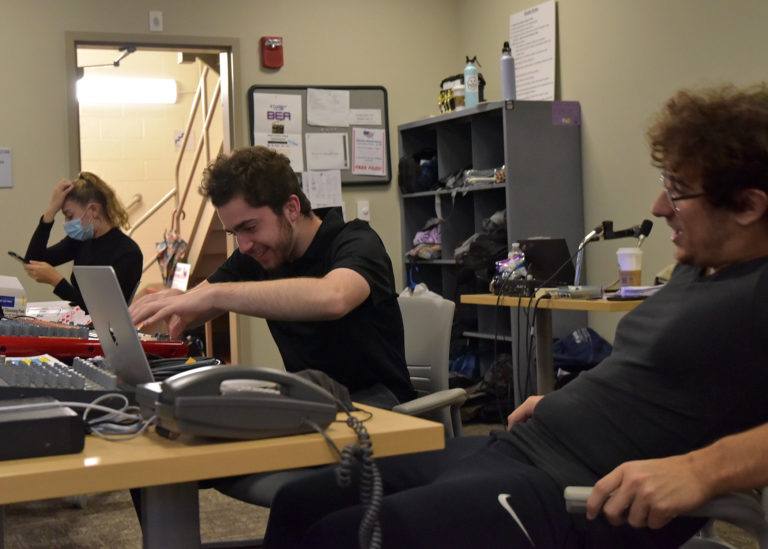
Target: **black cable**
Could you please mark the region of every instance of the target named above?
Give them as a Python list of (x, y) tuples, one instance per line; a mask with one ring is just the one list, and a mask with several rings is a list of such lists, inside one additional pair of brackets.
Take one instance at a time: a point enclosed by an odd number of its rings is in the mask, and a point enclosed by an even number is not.
[[(507, 388), (506, 403), (513, 401), (513, 392), (521, 387), (522, 382), (520, 364), (520, 336), (519, 332), (520, 326), (520, 310), (522, 296), (518, 295), (518, 302), (516, 308), (517, 312), (515, 330), (515, 337), (511, 337), (510, 345), (511, 343), (515, 355), (510, 357), (513, 361), (513, 365), (517, 364), (518, 366), (511, 376), (511, 383), (507, 382)], [(497, 346), (498, 338), (498, 320), (501, 309), (501, 299), (506, 296), (505, 287), (511, 279), (512, 271), (507, 271), (501, 274), (502, 280), (497, 297), (494, 320), (494, 357), (491, 367), (499, 370)], [(506, 421), (505, 412), (502, 408), (499, 396), (500, 395), (496, 394), (496, 406), (501, 425), (506, 425)]]
[[(498, 374), (500, 370), (498, 348), (498, 340), (499, 336), (498, 333), (499, 315), (501, 311), (500, 304), (503, 294), (499, 293), (495, 307), (493, 312), (494, 316), (494, 331), (493, 360), (491, 364), (491, 369), (497, 370), (491, 374)], [(496, 391), (496, 407), (500, 423), (504, 425), (504, 415), (500, 401), (498, 391)]]
[[(110, 441), (120, 441), (129, 440), (142, 434), (155, 420), (154, 416), (145, 422), (135, 406), (130, 406), (125, 395), (118, 393), (108, 393), (98, 397), (90, 403), (86, 403), (74, 401), (55, 401), (36, 403), (28, 403), (4, 407), (2, 411), (29, 410), (66, 407), (73, 408), (81, 408), (85, 410), (82, 418), (89, 432)], [(119, 408), (104, 406), (98, 403), (111, 398), (116, 398), (123, 402), (123, 406)], [(94, 419), (88, 419), (88, 414), (93, 411), (97, 411), (107, 414)], [(108, 435), (121, 435), (114, 437)]]
[[(348, 413), (355, 412), (362, 412), (368, 415), (363, 419), (357, 418), (364, 423), (371, 420), (373, 416), (372, 412), (368, 410), (361, 409), (353, 408), (349, 410), (342, 410)], [(335, 423), (345, 423), (346, 425), (346, 420), (337, 420), (332, 421)]]
[(331, 438), (317, 424), (304, 418), (304, 423), (310, 426), (322, 435), (340, 458), (336, 471), (337, 484), (342, 487), (348, 487), (351, 483), (351, 471), (355, 459), (360, 463), (361, 478), (360, 483), (360, 497), (364, 512), (358, 532), (359, 545), (361, 549), (380, 549), (382, 544), (382, 536), (379, 518), (380, 509), (383, 502), (383, 486), (378, 468), (373, 459), (372, 443), (364, 423), (374, 415), (368, 410), (358, 410), (369, 413), (368, 417), (362, 420), (352, 415), (347, 406), (337, 398), (335, 400), (339, 408), (347, 414), (346, 424), (354, 431), (357, 437), (358, 443), (353, 445), (346, 445), (341, 452)]
[(216, 358), (206, 358), (197, 360), (194, 362), (186, 362), (190, 359), (176, 358), (163, 358), (150, 361), (150, 367), (156, 381), (162, 381), (176, 374), (188, 371), (194, 369), (206, 366), (213, 366), (221, 364), (220, 360)]
[[(531, 370), (531, 364), (532, 342), (536, 340), (533, 331), (533, 322), (535, 322), (535, 310), (538, 305), (538, 299), (534, 302), (533, 296), (528, 304), (526, 312), (526, 330), (527, 334), (526, 351), (526, 372), (525, 387), (523, 387), (522, 370), (520, 359), (520, 315), (521, 295), (518, 295), (516, 332), (517, 338), (515, 349), (515, 364), (517, 364), (517, 376), (515, 382), (520, 391), (521, 402), (532, 390), (532, 383), (530, 374)], [(568, 264), (572, 262), (579, 252), (577, 250), (553, 272), (547, 279), (535, 286), (531, 287), (530, 291), (534, 296), (536, 291), (547, 286)], [(499, 286), (499, 294), (496, 304), (499, 308), (502, 296), (507, 295), (507, 290), (511, 280), (511, 276), (502, 274), (501, 284)], [(533, 321), (530, 320), (530, 311), (532, 302), (534, 304)], [(544, 294), (548, 299), (552, 296), (548, 294)]]
[(372, 445), (367, 431), (362, 423), (356, 417), (349, 415), (347, 422), (348, 426), (354, 430), (357, 435), (359, 444), (355, 446), (347, 445), (342, 452), (343, 456), (337, 470), (337, 479), (348, 478), (353, 459), (360, 461), (361, 465), (360, 497), (365, 509), (358, 533), (358, 538), (361, 549), (380, 549), (382, 542), (382, 536), (379, 518), (379, 514), (383, 498), (383, 486), (378, 469), (372, 458)]
[[(499, 356), (499, 315), (501, 312), (501, 298), (505, 295), (499, 291), (499, 295), (496, 299), (496, 306), (493, 310), (493, 362), (491, 362), (491, 368), (498, 368)], [(496, 411), (499, 415), (499, 423), (504, 424), (504, 415), (497, 393), (496, 398)]]
[(534, 321), (535, 309), (532, 314), (532, 306), (535, 301), (533, 298), (529, 298), (528, 304), (525, 310), (525, 317), (526, 323), (525, 327), (526, 331), (526, 338), (525, 371), (526, 373), (524, 393), (524, 398), (526, 398), (532, 394), (533, 390), (530, 373), (531, 373), (531, 364), (532, 342), (534, 338)]
[[(517, 367), (514, 375), (512, 376), (513, 386), (508, 387), (507, 396), (507, 401), (511, 401), (513, 391), (516, 390), (520, 393), (521, 399), (525, 396), (525, 388), (523, 387), (522, 370), (520, 360), (520, 314), (522, 295), (517, 294), (518, 301), (516, 307), (515, 337), (513, 337), (511, 343), (514, 349), (514, 355), (513, 362)], [(499, 288), (499, 294), (497, 300), (497, 307), (499, 307), (502, 297), (508, 296), (507, 290), (513, 280), (518, 280), (512, 278), (512, 270), (501, 274), (502, 279)], [(505, 418), (500, 411), (501, 423), (506, 424)], [(558, 269), (559, 271), (565, 264)]]
[(517, 379), (515, 381), (515, 387), (519, 394), (521, 401), (524, 395), (522, 384), (522, 377), (520, 363), (520, 341), (521, 339), (520, 334), (521, 296), (518, 296), (518, 302), (516, 306), (515, 341), (514, 343), (515, 347), (515, 352), (514, 363), (516, 366)]
[(578, 255), (579, 251), (577, 251), (569, 257), (569, 259), (565, 261), (543, 282), (536, 287), (535, 290), (546, 287), (549, 282), (552, 281), (557, 274), (570, 263), (574, 260), (574, 258)]

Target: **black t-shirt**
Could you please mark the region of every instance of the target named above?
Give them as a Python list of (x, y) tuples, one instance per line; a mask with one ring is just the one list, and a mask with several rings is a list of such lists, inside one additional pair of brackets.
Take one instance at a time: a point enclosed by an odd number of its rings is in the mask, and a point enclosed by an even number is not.
[(581, 374), (562, 389), (549, 394), (538, 403), (532, 418), (501, 437), (508, 438), (561, 484), (590, 484), (627, 460), (653, 458), (684, 453), (704, 446), (727, 435), (768, 421), (768, 256), (725, 267), (712, 275), (704, 276), (700, 268), (678, 265), (668, 285), (623, 317), (617, 328), (613, 353), (596, 367)]
[(367, 222), (356, 220), (344, 223), (337, 210), (330, 210), (323, 218), (318, 232), (303, 256), (272, 271), (267, 271), (254, 259), (236, 250), (219, 269), (208, 278), (210, 283), (270, 280), (300, 277), (322, 277), (335, 268), (349, 268), (360, 274), (369, 283), (370, 295), (362, 304), (341, 319), (333, 321), (284, 321), (266, 320), (282, 356), (286, 369), (292, 372), (310, 368), (321, 370), (353, 392), (381, 383), (390, 389), (402, 403), (415, 397), (405, 363), (403, 325), (396, 292), (392, 265), (381, 240)]
[[(82, 241), (66, 237), (52, 247), (47, 247), (53, 223), (45, 223), (42, 217), (30, 241), (25, 257), (27, 259), (47, 262), (54, 267), (72, 261), (78, 266), (101, 265), (111, 266), (114, 270), (126, 302), (129, 301), (141, 278), (143, 257), (140, 248), (131, 238), (115, 227), (100, 237)], [(79, 305), (83, 310), (87, 310), (73, 273), (70, 278), (71, 283), (63, 278), (54, 289), (54, 293), (63, 300)]]

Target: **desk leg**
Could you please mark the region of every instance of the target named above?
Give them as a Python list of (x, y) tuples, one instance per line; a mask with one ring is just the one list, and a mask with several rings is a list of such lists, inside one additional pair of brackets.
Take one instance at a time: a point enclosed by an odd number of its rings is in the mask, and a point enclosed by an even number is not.
[(536, 315), (535, 326), (536, 348), (536, 368), (537, 394), (544, 394), (550, 392), (554, 389), (554, 372), (552, 326), (552, 310), (548, 309), (538, 309), (535, 314)]
[(4, 514), (5, 506), (0, 504), (0, 549), (4, 549), (5, 546), (4, 541), (4, 520), (5, 516)]
[(199, 548), (201, 543), (200, 533), (198, 487), (197, 482), (174, 484), (141, 488), (141, 519), (144, 549), (186, 549)]

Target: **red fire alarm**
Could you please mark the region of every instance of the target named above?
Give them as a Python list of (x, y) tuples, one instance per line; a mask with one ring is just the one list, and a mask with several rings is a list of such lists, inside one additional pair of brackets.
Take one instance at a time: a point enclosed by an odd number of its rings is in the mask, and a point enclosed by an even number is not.
[(269, 36), (261, 37), (262, 65), (267, 68), (277, 69), (283, 66), (283, 42), (282, 37)]

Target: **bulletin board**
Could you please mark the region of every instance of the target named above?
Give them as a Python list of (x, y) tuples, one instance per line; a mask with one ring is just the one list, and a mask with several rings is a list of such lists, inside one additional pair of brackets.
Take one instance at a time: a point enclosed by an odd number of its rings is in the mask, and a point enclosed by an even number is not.
[(252, 85), (248, 91), (250, 134), (251, 145), (265, 145), (288, 156), (295, 173), (340, 169), (342, 185), (385, 185), (391, 182), (391, 159), (388, 126), (388, 100), (386, 88), (379, 86), (272, 86)]

